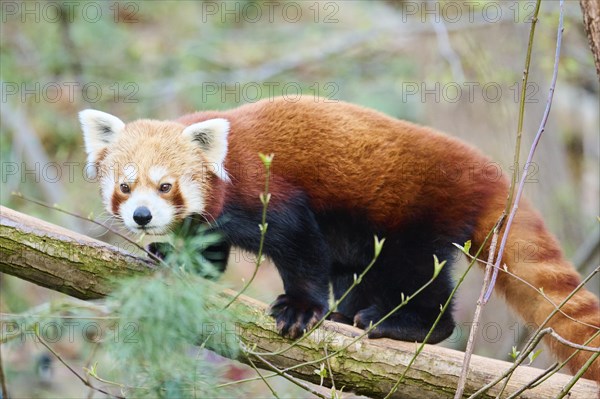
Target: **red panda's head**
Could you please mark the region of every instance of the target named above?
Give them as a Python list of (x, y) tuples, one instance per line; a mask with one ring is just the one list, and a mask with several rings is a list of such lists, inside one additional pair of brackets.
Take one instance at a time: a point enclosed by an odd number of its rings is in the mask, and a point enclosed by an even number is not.
[(223, 166), (227, 150), (227, 138), (230, 123), (224, 119), (213, 119), (187, 126), (171, 121), (140, 120), (126, 124), (113, 115), (94, 110), (85, 110), (79, 113), (90, 170), (97, 174), (105, 207), (112, 214), (121, 218), (127, 228), (136, 233), (164, 234), (177, 222), (192, 214), (204, 214), (210, 182), (216, 179), (229, 180)]

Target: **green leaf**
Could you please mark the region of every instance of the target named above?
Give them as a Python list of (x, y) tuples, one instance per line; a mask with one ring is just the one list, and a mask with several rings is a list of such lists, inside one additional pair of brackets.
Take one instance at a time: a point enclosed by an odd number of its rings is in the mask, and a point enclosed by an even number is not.
[(381, 239), (381, 240), (376, 236), (374, 236), (375, 246), (375, 257), (378, 257), (380, 254), (385, 241), (385, 238)]
[(98, 376), (97, 375), (97, 368), (98, 362), (94, 362), (94, 363), (88, 371), (88, 375), (89, 374), (94, 377)]
[(260, 153), (259, 152), (259, 156), (262, 162), (266, 168), (269, 168), (271, 165), (272, 161), (274, 157), (274, 154), (264, 155), (266, 154)]
[(324, 385), (323, 384), (324, 378), (328, 377), (327, 376), (327, 371), (324, 363), (321, 363), (320, 368), (315, 370), (314, 369), (314, 373), (320, 376), (320, 386)]
[(439, 274), (443, 267), (447, 262), (446, 260), (439, 262), (439, 261), (436, 255), (435, 254), (433, 255), (434, 259), (434, 273), (433, 278), (436, 278)]
[(466, 241), (463, 248), (464, 248), (464, 252), (467, 254), (468, 254), (471, 247), (471, 240), (467, 240), (469, 241)]
[(261, 203), (265, 206), (268, 204), (271, 198), (271, 194), (269, 192), (266, 196), (264, 193), (261, 193), (259, 196)]
[(528, 356), (529, 361), (529, 365), (531, 365), (536, 358), (541, 354), (543, 350), (542, 349), (538, 349), (538, 350), (534, 352), (530, 352)]
[(469, 255), (469, 251), (471, 247), (471, 241), (469, 240), (464, 243), (464, 246), (460, 246), (462, 245), (455, 243), (451, 243), (462, 252), (465, 254)]
[(260, 224), (258, 225), (259, 229), (262, 234), (266, 234), (267, 229), (268, 227), (268, 223), (263, 223), (265, 224)]
[(520, 353), (520, 351), (517, 351), (517, 347), (516, 346), (512, 346), (512, 349), (510, 353), (509, 354), (514, 361), (518, 356)]

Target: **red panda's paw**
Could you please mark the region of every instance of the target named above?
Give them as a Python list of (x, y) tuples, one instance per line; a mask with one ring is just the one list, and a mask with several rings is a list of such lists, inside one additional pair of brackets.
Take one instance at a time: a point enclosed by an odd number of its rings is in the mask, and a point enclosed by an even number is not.
[(170, 244), (166, 242), (152, 242), (147, 247), (147, 251), (155, 257), (161, 260), (165, 260), (168, 255), (174, 251), (174, 247)]
[(339, 323), (353, 325), (353, 319), (339, 312), (332, 312), (328, 318), (328, 320), (333, 321)]
[[(371, 324), (374, 324), (381, 319), (382, 315), (381, 313), (375, 305), (372, 305), (367, 308), (358, 311), (354, 317), (354, 325), (359, 328), (366, 330), (370, 328)], [(379, 332), (377, 327), (369, 331), (368, 338), (377, 338), (381, 337), (380, 330)]]
[(269, 310), (269, 314), (276, 319), (276, 326), (279, 333), (284, 336), (294, 339), (301, 337), (304, 333), (315, 325), (325, 314), (327, 310), (325, 305), (308, 302), (304, 299), (297, 299), (283, 293), (272, 303)]

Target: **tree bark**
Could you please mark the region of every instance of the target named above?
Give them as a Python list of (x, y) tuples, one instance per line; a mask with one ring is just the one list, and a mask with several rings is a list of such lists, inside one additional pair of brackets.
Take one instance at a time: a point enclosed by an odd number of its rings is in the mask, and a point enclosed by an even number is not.
[(592, 53), (594, 57), (597, 75), (600, 79), (600, 2), (597, 0), (580, 0), (580, 4), (583, 14), (583, 20)]
[[(152, 263), (110, 245), (0, 206), (0, 271), (81, 299), (95, 299), (108, 295), (115, 277), (150, 274), (155, 267)], [(354, 344), (350, 343), (362, 330), (331, 322), (325, 322), (323, 326), (290, 350), (278, 355), (264, 356), (271, 364), (281, 369), (322, 358), (326, 351), (330, 354), (347, 347), (329, 360), (336, 386), (346, 392), (351, 391), (374, 398), (384, 397), (404, 371), (415, 350), (415, 344), (385, 339), (371, 340), (364, 338)], [(392, 398), (444, 398), (452, 396), (460, 374), (463, 353), (438, 346), (427, 345), (407, 374), (404, 381)], [(289, 345), (293, 342), (278, 335), (272, 319), (265, 313), (266, 305), (243, 295), (229, 307), (237, 319), (236, 329), (241, 339), (258, 352), (274, 352)], [(509, 367), (510, 363), (477, 356), (473, 356), (464, 395), (470, 395)], [(519, 397), (530, 398), (554, 398), (571, 378), (567, 375), (555, 374), (541, 385), (526, 391)], [(523, 366), (516, 370), (505, 391), (506, 395), (514, 392), (534, 379), (542, 370)], [(569, 397), (587, 399), (597, 397), (598, 387), (593, 381), (581, 380), (572, 388)], [(320, 378), (315, 372), (322, 362), (289, 370), (289, 374), (306, 381), (319, 384)], [(207, 306), (222, 308), (236, 293), (211, 282), (215, 293)], [(497, 386), (481, 397), (495, 397), (500, 390)], [(247, 363), (248, 359), (243, 354), (237, 360)], [(330, 377), (324, 379), (324, 384), (329, 386), (331, 381)], [(259, 359), (253, 359), (255, 363), (265, 366)]]

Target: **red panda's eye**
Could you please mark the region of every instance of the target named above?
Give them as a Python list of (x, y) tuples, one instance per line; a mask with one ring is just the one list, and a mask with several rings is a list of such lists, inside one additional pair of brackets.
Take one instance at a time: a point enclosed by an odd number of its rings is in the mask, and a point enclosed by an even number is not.
[(172, 186), (172, 184), (168, 183), (163, 183), (162, 185), (161, 183), (159, 190), (163, 193), (167, 193), (171, 190)]
[(130, 193), (130, 188), (128, 184), (124, 183), (122, 183), (121, 185), (120, 183), (120, 188), (121, 192), (126, 194)]

